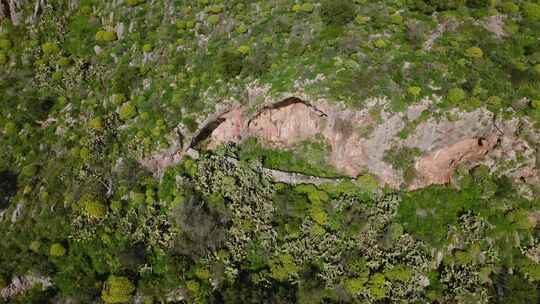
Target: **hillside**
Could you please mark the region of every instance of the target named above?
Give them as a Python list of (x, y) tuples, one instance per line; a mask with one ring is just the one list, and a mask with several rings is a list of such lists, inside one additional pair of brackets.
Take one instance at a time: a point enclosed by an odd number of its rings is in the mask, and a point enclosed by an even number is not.
[(0, 271), (0, 303), (536, 303), (540, 301), (540, 4), (539, 0), (227, 0), (0, 0)]

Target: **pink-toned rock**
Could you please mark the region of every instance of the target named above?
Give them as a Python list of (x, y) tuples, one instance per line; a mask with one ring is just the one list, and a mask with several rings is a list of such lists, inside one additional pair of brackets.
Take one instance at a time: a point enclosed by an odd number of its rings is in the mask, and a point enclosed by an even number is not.
[(314, 138), (318, 134), (320, 134), (326, 123), (326, 117), (309, 106), (300, 102), (296, 102), (282, 107), (266, 109), (260, 112), (250, 121), (247, 127), (248, 136), (259, 138), (265, 144), (275, 147), (287, 147), (299, 142)]
[(211, 133), (211, 140), (209, 141), (208, 148), (212, 149), (222, 143), (233, 142), (240, 142), (242, 138), (242, 135), (246, 127), (247, 123), (246, 115), (244, 107), (237, 107), (226, 113), (220, 116), (220, 118), (225, 120)]
[(477, 161), (482, 159), (494, 148), (497, 143), (498, 137), (494, 135), (486, 139), (478, 138), (468, 138), (446, 147), (441, 148), (417, 161), (415, 165), (416, 170), (421, 179), (416, 183), (411, 186), (411, 188), (419, 188), (434, 184), (444, 184), (450, 182), (455, 170), (460, 163), (471, 161)]
[(256, 115), (250, 122), (245, 135), (249, 137), (257, 137), (265, 145), (275, 148), (284, 148), (293, 146), (298, 143), (320, 136), (330, 147), (328, 158), (329, 162), (340, 172), (346, 176), (355, 177), (365, 170), (368, 160), (362, 140), (354, 129), (364, 127), (374, 122), (368, 114), (347, 110), (340, 111), (334, 107), (324, 104), (314, 107), (297, 99), (291, 99), (277, 107), (264, 109)]
[[(406, 117), (414, 119), (431, 104), (425, 103), (414, 105), (404, 113), (397, 113), (387, 110), (384, 99), (373, 100), (364, 110), (358, 111), (322, 102), (313, 105), (294, 97), (266, 106), (254, 114), (250, 114), (245, 106), (237, 106), (227, 111), (214, 114), (206, 119), (201, 130), (191, 138), (191, 144), (183, 145), (184, 149), (177, 150), (171, 149), (142, 160), (141, 164), (155, 172), (162, 172), (166, 167), (178, 163), (187, 151), (204, 141), (207, 149), (213, 149), (223, 143), (237, 143), (254, 136), (265, 146), (278, 149), (289, 149), (306, 140), (323, 140), (329, 146), (328, 163), (334, 166), (339, 173), (352, 178), (367, 172), (377, 177), (380, 183), (396, 189), (404, 185), (403, 172), (385, 161), (385, 156), (389, 150), (403, 147), (417, 149), (424, 155), (415, 161), (417, 178), (406, 186), (411, 190), (425, 187), (434, 184), (444, 184), (449, 182), (459, 164), (466, 163), (473, 165), (481, 163), (486, 164), (494, 170), (501, 159), (513, 161), (524, 158), (528, 161), (518, 168), (512, 167), (511, 171), (502, 173), (511, 177), (529, 182), (538, 180), (534, 150), (524, 141), (517, 137), (518, 123), (514, 125), (508, 122), (497, 126), (494, 122), (493, 114), (484, 109), (467, 112), (454, 111), (443, 117), (433, 117), (420, 123), (414, 132), (405, 139), (401, 139), (399, 134), (406, 126)], [(378, 111), (377, 122), (370, 114), (374, 109)]]
[[(277, 104), (264, 108), (248, 120), (244, 109), (238, 108), (219, 117), (224, 120), (211, 134), (207, 147), (212, 148), (222, 143), (231, 142), (237, 143), (244, 139), (256, 136), (263, 145), (274, 148), (289, 148), (301, 142), (314, 139), (317, 135), (324, 140), (330, 147), (328, 158), (329, 162), (341, 173), (347, 176), (354, 177), (367, 170), (370, 159), (365, 150), (366, 143), (357, 131), (374, 123), (370, 115), (365, 112), (361, 112), (337, 108), (326, 104), (321, 104), (316, 107), (310, 105), (297, 98), (289, 98)], [(396, 183), (390, 178), (382, 178), (383, 182)]]
[[(299, 143), (320, 136), (330, 147), (328, 160), (342, 175), (355, 177), (365, 172), (369, 172), (377, 177), (382, 184), (386, 184), (393, 188), (399, 188), (403, 181), (401, 173), (382, 160), (384, 153), (392, 147), (400, 130), (405, 126), (402, 117), (396, 114), (385, 113), (382, 124), (377, 125), (367, 111), (356, 111), (341, 108), (323, 103), (313, 106), (297, 98), (291, 98), (264, 108), (249, 118), (245, 108), (239, 107), (223, 114), (217, 118), (220, 124), (209, 134), (208, 148), (212, 149), (222, 143), (232, 142), (237, 143), (249, 137), (256, 137), (263, 145), (273, 148), (290, 148)], [(489, 126), (485, 126), (485, 130), (472, 132), (476, 126), (492, 119), (480, 112), (465, 115), (464, 120), (453, 122), (430, 122), (420, 129), (418, 134), (403, 142), (403, 144), (421, 148), (422, 151), (434, 151), (417, 161), (415, 165), (419, 178), (408, 187), (415, 189), (434, 184), (448, 183), (458, 165), (463, 162), (480, 160), (496, 145), (498, 137), (494, 135), (484, 139), (466, 136), (472, 134), (491, 132)], [(368, 137), (361, 136), (359, 130), (368, 127), (374, 128), (373, 133)]]

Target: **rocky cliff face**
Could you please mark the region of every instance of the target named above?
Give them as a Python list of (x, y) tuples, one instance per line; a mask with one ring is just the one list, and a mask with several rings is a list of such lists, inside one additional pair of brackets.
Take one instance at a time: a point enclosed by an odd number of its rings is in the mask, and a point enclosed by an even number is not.
[[(430, 100), (425, 100), (399, 113), (390, 111), (385, 99), (373, 100), (360, 112), (322, 102), (310, 103), (295, 97), (291, 97), (279, 102), (266, 105), (253, 114), (249, 114), (246, 107), (237, 106), (209, 120), (192, 141), (192, 147), (205, 140), (207, 149), (213, 149), (222, 143), (238, 143), (250, 137), (256, 137), (264, 145), (271, 148), (288, 149), (301, 142), (317, 137), (323, 139), (330, 147), (328, 161), (343, 175), (353, 178), (364, 173), (369, 173), (377, 177), (380, 182), (394, 188), (418, 189), (433, 184), (448, 184), (460, 164), (471, 166), (482, 163), (489, 165), (492, 170), (511, 175), (517, 180), (535, 183), (538, 179), (535, 149), (517, 135), (517, 122), (498, 121), (491, 112), (481, 109), (470, 112), (451, 111), (443, 114), (438, 112)], [(403, 168), (395, 168), (385, 158), (385, 154), (402, 148), (415, 149), (418, 153), (411, 168), (414, 172), (414, 179), (405, 181)], [(522, 165), (510, 172), (505, 172), (499, 164), (512, 161), (517, 163), (519, 158)], [(155, 166), (169, 165), (182, 154), (169, 151), (169, 162), (155, 160)], [(429, 118), (422, 118), (424, 110), (432, 112)], [(402, 132), (408, 128), (409, 132), (405, 136)]]

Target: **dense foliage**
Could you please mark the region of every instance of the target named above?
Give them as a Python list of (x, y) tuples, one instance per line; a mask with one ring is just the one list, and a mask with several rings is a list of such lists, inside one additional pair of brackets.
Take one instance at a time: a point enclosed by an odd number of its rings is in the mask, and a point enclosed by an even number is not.
[[(7, 297), (0, 296), (0, 303), (158, 303), (162, 302), (191, 303), (537, 303), (540, 299), (539, 198), (521, 197), (509, 177), (492, 175), (485, 166), (462, 170), (451, 185), (433, 186), (412, 192), (383, 189), (369, 174), (335, 184), (293, 186), (274, 182), (262, 173), (261, 166), (325, 177), (337, 177), (325, 158), (327, 145), (316, 138), (288, 150), (268, 150), (252, 139), (234, 147), (225, 147), (169, 169), (160, 177), (140, 166), (140, 160), (162, 149), (180, 145), (219, 104), (232, 99), (253, 106), (283, 93), (298, 90), (361, 109), (367, 97), (388, 96), (396, 112), (432, 93), (443, 97), (435, 106), (450, 111), (457, 108), (467, 111), (483, 106), (502, 117), (516, 115), (531, 120), (530, 129), (540, 126), (540, 4), (536, 1), (424, 0), (338, 1), (246, 0), (148, 1), (44, 0), (34, 19), (34, 3), (21, 4), (17, 26), (7, 17), (0, 21), (0, 288), (12, 287), (21, 278), (50, 278), (51, 286), (37, 285)], [(387, 152), (388, 163), (412, 176), (417, 151), (403, 148)], [(501, 36), (484, 26), (492, 16), (503, 16)], [(440, 24), (452, 24), (428, 45)]]

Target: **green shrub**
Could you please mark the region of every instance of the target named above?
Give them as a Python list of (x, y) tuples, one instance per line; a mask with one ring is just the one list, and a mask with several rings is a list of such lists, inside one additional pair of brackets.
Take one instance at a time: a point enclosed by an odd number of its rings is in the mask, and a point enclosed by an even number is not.
[(53, 257), (61, 257), (65, 255), (66, 254), (66, 250), (62, 244), (58, 243), (53, 243), (55, 244), (52, 244), (49, 250), (49, 255)]
[(399, 265), (391, 269), (384, 272), (384, 276), (390, 280), (391, 281), (399, 281), (405, 283), (409, 281), (411, 279), (412, 275), (411, 270), (401, 265)]
[(90, 119), (88, 123), (88, 127), (95, 130), (102, 130), (103, 127), (101, 119), (99, 117), (95, 117), (91, 119)]
[(447, 97), (448, 101), (452, 104), (456, 104), (460, 102), (466, 98), (466, 94), (464, 90), (460, 88), (454, 88), (450, 89), (447, 95)]
[(536, 64), (533, 68), (534, 73), (538, 76), (540, 76), (540, 64)]
[(363, 276), (362, 277), (350, 278), (346, 280), (345, 281), (343, 285), (344, 285), (345, 289), (350, 295), (354, 296), (358, 295), (365, 290), (365, 284), (368, 280), (368, 278)]
[(220, 20), (220, 16), (218, 15), (211, 15), (209, 16), (208, 16), (207, 20), (210, 25), (214, 25), (218, 24)]
[(390, 17), (390, 21), (394, 24), (398, 25), (403, 24), (403, 17), (399, 14), (394, 14)]
[(30, 250), (34, 252), (35, 253), (39, 253), (39, 251), (41, 247), (41, 242), (36, 240), (35, 240), (31, 242), (29, 246)]
[(200, 290), (200, 286), (199, 282), (198, 282), (194, 280), (190, 280), (186, 282), (186, 288), (195, 296), (199, 294)]
[(223, 12), (223, 6), (221, 5), (213, 5), (208, 8), (208, 12), (214, 14), (218, 14)]
[(478, 59), (483, 57), (483, 50), (478, 47), (470, 47), (472, 48), (468, 48), (465, 52), (465, 55), (466, 57)]
[(145, 0), (127, 0), (126, 3), (128, 6), (133, 7), (138, 5), (144, 3)]
[(355, 19), (356, 23), (360, 25), (367, 23), (367, 22), (369, 19), (370, 18), (365, 16), (359, 15), (357, 15)]
[(58, 53), (60, 50), (56, 43), (51, 42), (47, 42), (43, 44), (42, 43), (41, 48), (42, 50), (45, 55), (50, 55)]
[(503, 107), (504, 106), (503, 101), (500, 97), (496, 96), (490, 96), (486, 101), (487, 108), (491, 111), (493, 112), (497, 112), (501, 110)]
[(354, 20), (356, 15), (355, 11), (355, 7), (350, 0), (324, 0), (321, 4), (321, 18), (325, 24), (330, 25), (338, 26), (342, 26)]
[(270, 267), (271, 277), (280, 282), (284, 282), (297, 275), (300, 268), (295, 264), (292, 256), (288, 254), (283, 254), (278, 256), (271, 259), (269, 265)]
[(387, 45), (386, 41), (383, 39), (378, 39), (374, 41), (373, 44), (375, 48), (385, 48)]
[(248, 30), (247, 26), (243, 24), (239, 25), (235, 30), (235, 32), (239, 34), (243, 34), (247, 32)]
[(369, 174), (363, 174), (357, 178), (357, 181), (360, 187), (363, 191), (370, 192), (376, 192), (379, 187), (379, 183), (378, 181), (373, 175)]
[(414, 86), (412, 86), (408, 88), (407, 91), (409, 94), (415, 97), (418, 97), (420, 94), (422, 89), (420, 87)]
[(238, 46), (237, 50), (239, 53), (243, 55), (247, 55), (251, 52), (251, 48), (250, 47), (246, 45), (243, 45), (239, 47)]
[(230, 78), (238, 76), (242, 72), (243, 66), (243, 57), (240, 53), (227, 50), (220, 52), (218, 59), (218, 63), (221, 67), (225, 76)]
[(324, 225), (326, 223), (327, 219), (327, 214), (322, 208), (315, 206), (313, 207), (312, 207), (310, 211), (310, 215), (313, 220), (320, 225)]
[(68, 32), (66, 33), (65, 40), (63, 45), (67, 52), (77, 56), (88, 56), (94, 53), (93, 47), (95, 44), (95, 35), (97, 31), (97, 27), (92, 21), (91, 17), (82, 15), (78, 16), (74, 16), (68, 25)]
[(134, 117), (137, 113), (136, 107), (131, 103), (130, 102), (126, 102), (120, 107), (119, 112), (120, 119), (124, 120), (125, 121), (130, 119)]
[(105, 31), (101, 30), (96, 33), (95, 38), (97, 42), (109, 42), (117, 40), (117, 37), (116, 32), (112, 31)]
[(480, 9), (481, 8), (488, 8), (492, 6), (493, 0), (466, 0), (466, 5), (467, 7)]
[(153, 49), (153, 45), (148, 43), (146, 44), (144, 44), (143, 47), (143, 52), (148, 53), (152, 52)]
[(106, 216), (107, 212), (107, 206), (102, 202), (90, 195), (86, 195), (81, 198), (81, 199), (79, 203), (85, 215), (89, 217), (98, 219), (103, 218)]
[(311, 3), (304, 3), (301, 7), (301, 11), (305, 12), (306, 13), (312, 13), (314, 9), (314, 5)]
[(146, 198), (145, 194), (139, 192), (131, 191), (130, 190), (129, 197), (129, 198), (134, 206), (138, 206), (143, 204), (144, 203), (145, 203)]
[(519, 11), (519, 6), (514, 3), (510, 1), (506, 1), (508, 2), (505, 2), (500, 5), (501, 9), (504, 13), (513, 14), (518, 13)]
[(117, 303), (126, 303), (130, 301), (132, 297), (132, 294), (135, 290), (135, 286), (128, 278), (124, 277), (117, 276), (111, 275), (106, 281), (103, 288), (101, 295), (102, 300), (106, 303), (110, 304)]
[(58, 81), (62, 79), (63, 75), (64, 74), (60, 71), (56, 71), (52, 73), (51, 78), (56, 81)]
[(11, 49), (12, 45), (11, 41), (8, 39), (0, 39), (0, 49), (3, 50), (7, 50)]
[(4, 52), (0, 52), (0, 65), (3, 65), (7, 63), (9, 58), (8, 57)]
[(388, 290), (388, 288), (385, 284), (386, 281), (384, 275), (380, 273), (376, 273), (370, 278), (369, 283), (369, 289), (371, 296), (375, 298), (376, 300), (380, 300), (386, 297)]
[(415, 3), (417, 8), (426, 13), (429, 13), (435, 11), (453, 10), (464, 6), (467, 0), (416, 0)]
[(523, 4), (522, 8), (523, 16), (524, 16), (526, 20), (534, 22), (539, 21), (540, 21), (540, 4), (536, 3), (527, 2)]

